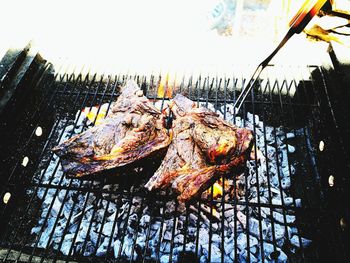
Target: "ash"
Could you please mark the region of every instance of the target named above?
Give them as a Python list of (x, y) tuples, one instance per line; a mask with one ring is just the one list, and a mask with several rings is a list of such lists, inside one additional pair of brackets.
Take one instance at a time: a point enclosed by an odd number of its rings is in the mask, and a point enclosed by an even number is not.
[[(201, 262), (221, 262), (223, 256), (224, 263), (235, 260), (257, 262), (262, 260), (286, 262), (289, 254), (296, 253), (298, 248), (308, 246), (311, 241), (299, 235), (294, 210), (287, 207), (298, 207), (302, 205), (301, 200), (290, 196), (289, 189), (297, 166), (288, 159), (297, 149), (289, 143), (297, 134), (284, 132), (282, 128), (265, 126), (258, 116), (248, 113), (245, 119), (233, 116), (233, 107), (215, 109), (210, 103), (208, 107), (222, 116), (225, 109), (226, 119), (241, 127), (247, 127), (254, 131), (256, 140), (256, 149), (251, 156), (255, 159), (246, 162), (246, 172), (233, 178), (229, 176), (225, 179), (225, 186), (234, 186), (236, 199), (227, 195), (215, 199), (219, 201), (212, 204), (202, 202), (185, 207), (173, 201), (161, 202), (148, 202), (146, 197), (137, 194), (138, 189), (132, 189), (134, 194), (131, 198), (126, 194), (113, 192), (118, 185), (103, 185), (98, 181), (83, 181), (64, 177), (57, 155), (52, 158), (46, 170), (41, 170), (36, 178), (37, 182), (70, 187), (88, 187), (92, 189), (111, 191), (111, 193), (97, 194), (102, 191), (85, 191), (50, 188), (38, 188), (37, 197), (42, 200), (40, 219), (31, 232), (35, 237), (33, 244), (41, 248), (49, 248), (60, 251), (64, 255), (76, 256), (74, 255), (123, 258), (135, 260), (145, 257), (167, 263), (171, 259), (176, 262), (184, 251), (196, 253)], [(60, 143), (82, 131), (87, 121), (79, 111), (73, 125), (73, 120), (60, 120), (58, 133), (63, 133)], [(207, 201), (211, 198), (208, 191), (202, 194)], [(237, 204), (233, 203), (235, 199), (243, 202)]]

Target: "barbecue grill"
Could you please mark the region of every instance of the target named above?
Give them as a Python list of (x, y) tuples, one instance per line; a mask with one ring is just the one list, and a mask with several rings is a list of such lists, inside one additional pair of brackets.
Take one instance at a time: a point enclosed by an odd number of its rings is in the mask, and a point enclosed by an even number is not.
[[(163, 93), (158, 90), (165, 76), (158, 74), (148, 75), (132, 74), (105, 75), (100, 72), (72, 69), (71, 65), (54, 66), (37, 55), (33, 57), (25, 50), (12, 54), (12, 61), (2, 82), (4, 91), (11, 90), (1, 110), (1, 205), (0, 258), (4, 261), (34, 262), (69, 261), (113, 262), (117, 261), (176, 262), (286, 261), (297, 262), (304, 261), (319, 262), (324, 260), (345, 261), (348, 257), (348, 218), (343, 200), (347, 182), (341, 175), (347, 168), (347, 151), (333, 105), (332, 94), (335, 87), (330, 74), (319, 66), (295, 67), (284, 67), (269, 65), (253, 87), (238, 116), (232, 106), (248, 80), (237, 71), (230, 76), (208, 75), (178, 75), (176, 83), (166, 82)], [(168, 191), (148, 192), (142, 187), (159, 163), (147, 164), (146, 168), (134, 168), (117, 177), (111, 171), (108, 175), (81, 180), (66, 178), (61, 169), (58, 158), (50, 150), (60, 142), (91, 127), (97, 119), (89, 120), (83, 115), (97, 106), (98, 113), (104, 103), (108, 105), (118, 97), (120, 87), (130, 79), (135, 80), (148, 98), (161, 108), (177, 93), (184, 94), (199, 105), (210, 108), (232, 123), (253, 129), (257, 146), (246, 168), (221, 178), (222, 194), (217, 196), (213, 186), (200, 197), (182, 207)], [(259, 153), (265, 157), (265, 163), (258, 158)]]

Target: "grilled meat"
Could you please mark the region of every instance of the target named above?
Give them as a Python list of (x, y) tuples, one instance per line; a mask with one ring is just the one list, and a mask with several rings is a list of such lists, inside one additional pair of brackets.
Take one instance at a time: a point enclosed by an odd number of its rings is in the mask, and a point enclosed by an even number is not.
[(111, 104), (110, 113), (101, 123), (72, 138), (52, 149), (61, 159), (61, 163), (64, 171), (69, 175), (77, 177), (95, 173), (113, 168), (122, 167), (143, 159), (167, 147), (170, 143), (171, 139), (163, 125), (163, 114), (153, 106), (153, 105), (143, 94), (141, 90), (134, 81), (129, 81), (126, 86), (122, 88), (121, 93), (117, 100)]
[(243, 164), (249, 155), (252, 144), (253, 135), (251, 131), (243, 128), (239, 128), (223, 120), (215, 113), (204, 108), (197, 108), (192, 101), (181, 95), (177, 95), (172, 102), (171, 110), (175, 117), (173, 125), (173, 138), (165, 157), (159, 168), (146, 184), (146, 188), (150, 190), (160, 188), (165, 188), (171, 186), (175, 191), (179, 193), (178, 200), (182, 202), (186, 202), (206, 189), (222, 174), (227, 174), (232, 168)]

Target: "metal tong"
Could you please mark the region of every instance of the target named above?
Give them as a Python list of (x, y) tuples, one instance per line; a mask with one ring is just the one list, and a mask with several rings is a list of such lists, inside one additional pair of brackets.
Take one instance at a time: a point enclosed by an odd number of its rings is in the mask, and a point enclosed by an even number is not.
[(272, 59), (294, 34), (299, 34), (306, 26), (315, 15), (316, 15), (326, 2), (328, 0), (306, 0), (302, 6), (296, 14), (292, 19), (289, 24), (290, 28), (282, 40), (276, 48), (263, 62), (259, 64), (246, 86), (242, 90), (240, 94), (234, 104), (234, 108), (238, 114), (241, 107), (260, 75), (263, 70), (269, 63)]

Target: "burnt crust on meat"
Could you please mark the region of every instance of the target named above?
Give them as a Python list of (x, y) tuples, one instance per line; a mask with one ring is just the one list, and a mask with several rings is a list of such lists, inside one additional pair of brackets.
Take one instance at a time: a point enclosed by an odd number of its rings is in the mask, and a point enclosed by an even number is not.
[(229, 172), (235, 167), (242, 165), (247, 159), (251, 150), (253, 138), (253, 134), (250, 130), (243, 128), (239, 128), (227, 122), (219, 117), (219, 115), (205, 108), (197, 108), (194, 102), (181, 95), (177, 95), (173, 100), (171, 104), (171, 110), (175, 117), (173, 124), (173, 138), (163, 161), (158, 169), (145, 186), (148, 190), (159, 189), (170, 187), (178, 193), (178, 201), (183, 202), (188, 201), (199, 194), (206, 189), (220, 176)]
[(121, 168), (130, 164), (148, 157), (166, 148), (170, 143), (171, 139), (167, 131), (163, 125), (163, 115), (143, 94), (141, 90), (134, 81), (128, 81), (127, 85), (121, 88), (121, 93), (117, 100), (111, 104), (109, 115), (101, 123), (66, 141), (51, 150), (60, 157), (62, 166), (65, 173), (70, 176), (76, 177), (80, 177), (115, 168)]

